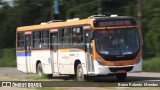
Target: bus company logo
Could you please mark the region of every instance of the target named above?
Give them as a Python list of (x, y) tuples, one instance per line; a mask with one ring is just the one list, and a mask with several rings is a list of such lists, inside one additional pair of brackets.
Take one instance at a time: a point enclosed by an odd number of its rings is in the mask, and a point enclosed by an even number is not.
[(2, 87), (12, 87), (11, 84), (11, 82), (2, 82)]

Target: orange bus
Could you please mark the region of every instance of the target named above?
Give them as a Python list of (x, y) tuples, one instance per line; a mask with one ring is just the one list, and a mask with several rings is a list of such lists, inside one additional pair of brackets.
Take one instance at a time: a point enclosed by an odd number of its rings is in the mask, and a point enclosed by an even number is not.
[(95, 15), (85, 19), (80, 20), (78, 19), (71, 19), (66, 21), (46, 23), (43, 23), (39, 25), (35, 25), (19, 27), (17, 28), (16, 43), (17, 69), (26, 73), (36, 73), (41, 76), (42, 74), (46, 74), (50, 76), (61, 75), (68, 75), (71, 77), (77, 77), (78, 80), (84, 79), (87, 76), (113, 75), (115, 75), (118, 80), (125, 80), (128, 72), (142, 71), (142, 51), (141, 34), (137, 26), (135, 18), (126, 16), (118, 16), (114, 15), (110, 16), (99, 15)]

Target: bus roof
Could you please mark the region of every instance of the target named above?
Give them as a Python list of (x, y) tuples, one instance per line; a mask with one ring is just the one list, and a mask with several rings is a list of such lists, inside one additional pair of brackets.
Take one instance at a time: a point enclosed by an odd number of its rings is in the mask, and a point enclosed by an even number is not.
[(94, 19), (83, 19), (81, 20), (76, 20), (65, 22), (58, 22), (47, 24), (41, 24), (37, 25), (25, 26), (19, 27), (18, 26), (17, 31), (24, 31), (33, 30), (44, 29), (53, 28), (62, 27), (74, 25), (90, 24), (92, 25), (93, 23), (92, 24), (93, 20)]
[(53, 28), (62, 27), (69, 26), (78, 25), (89, 24), (93, 26), (93, 21), (96, 20), (108, 20), (123, 19), (131, 19), (132, 18), (133, 20), (133, 17), (126, 16), (122, 16), (112, 17), (104, 16), (106, 17), (92, 17), (87, 19), (77, 20), (67, 21), (69, 22), (65, 21), (67, 22), (58, 22), (47, 24), (48, 23), (44, 24), (41, 24), (37, 25), (25, 26), (19, 27), (18, 26), (17, 31), (24, 31), (33, 30), (46, 29)]

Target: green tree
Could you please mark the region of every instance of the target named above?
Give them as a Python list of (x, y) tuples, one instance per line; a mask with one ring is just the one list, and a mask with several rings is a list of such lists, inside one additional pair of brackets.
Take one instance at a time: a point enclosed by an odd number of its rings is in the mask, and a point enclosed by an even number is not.
[(160, 55), (160, 30), (159, 25), (160, 19), (159, 15), (160, 17), (160, 7), (159, 5), (160, 1), (158, 0), (151, 1), (147, 0), (144, 0), (143, 5), (144, 5), (143, 10), (144, 15), (143, 19), (144, 17), (143, 23), (146, 23), (144, 24), (145, 30), (142, 32), (146, 33), (144, 34), (146, 49), (148, 50), (147, 53), (151, 53), (158, 56)]
[[(16, 28), (20, 26), (24, 26), (28, 25), (39, 24), (42, 22), (46, 22), (49, 21), (54, 18), (55, 19), (59, 19), (64, 20), (72, 18), (86, 18), (92, 15), (96, 15), (98, 12), (97, 13), (98, 5), (98, 0), (58, 0), (59, 2), (59, 8), (60, 14), (54, 14), (53, 9), (53, 0), (15, 0), (15, 5), (14, 7), (10, 7), (7, 3), (3, 3), (2, 0), (0, 0), (0, 6), (1, 4), (0, 13), (0, 29), (1, 27), (0, 34), (0, 39), (1, 45), (0, 43), (0, 48), (4, 48), (15, 47), (15, 38)], [(159, 55), (160, 53), (160, 32), (159, 27), (160, 17), (160, 5), (159, 7), (160, 0), (148, 1), (150, 0), (143, 0), (143, 25), (142, 29), (143, 28), (142, 32), (143, 32), (144, 43), (143, 47), (144, 51), (144, 55), (148, 55), (151, 53), (154, 55)], [(137, 15), (137, 1), (135, 0), (101, 0), (102, 2), (102, 13), (109, 16), (109, 15), (114, 14), (130, 16), (136, 17)]]

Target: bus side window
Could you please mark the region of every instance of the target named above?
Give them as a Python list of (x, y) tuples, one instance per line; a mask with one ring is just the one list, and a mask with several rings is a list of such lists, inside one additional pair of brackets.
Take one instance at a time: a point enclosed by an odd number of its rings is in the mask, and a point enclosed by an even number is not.
[(42, 43), (41, 41), (42, 48), (47, 49), (45, 48), (49, 48), (49, 30), (43, 30), (42, 33)]
[(33, 48), (36, 49), (42, 48), (42, 46), (41, 43), (42, 45), (41, 40), (41, 31), (33, 31)]
[(68, 27), (68, 28), (61, 29), (60, 33), (60, 37), (61, 39), (60, 40), (62, 44), (62, 47), (70, 47), (71, 39), (71, 28)]
[(77, 43), (76, 40), (77, 39), (76, 36), (76, 28), (72, 28), (72, 43), (73, 45)]
[(81, 41), (80, 37), (81, 39), (81, 32), (80, 28), (77, 28), (76, 35), (77, 33), (76, 37), (77, 35), (77, 43), (80, 43)]
[(17, 49), (20, 50), (24, 50), (24, 34), (25, 33), (22, 32), (18, 33), (17, 38)]
[(71, 28), (67, 28), (66, 32), (67, 31), (68, 32), (64, 35), (67, 35), (65, 36), (66, 40), (65, 42), (69, 48), (71, 45), (71, 38), (72, 40), (71, 35)]
[(61, 29), (61, 34), (60, 32), (61, 36), (61, 44), (63, 48), (64, 46), (64, 29)]
[(72, 29), (72, 41), (73, 45), (77, 45), (81, 43), (82, 41), (83, 43), (83, 35), (82, 28), (80, 27), (76, 27)]

